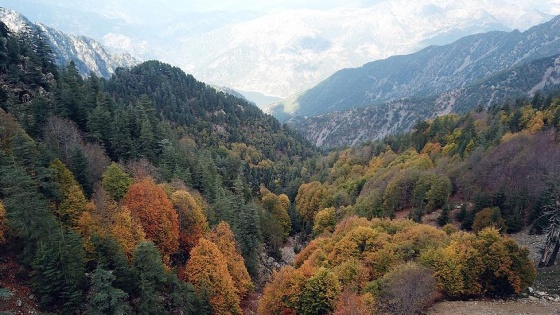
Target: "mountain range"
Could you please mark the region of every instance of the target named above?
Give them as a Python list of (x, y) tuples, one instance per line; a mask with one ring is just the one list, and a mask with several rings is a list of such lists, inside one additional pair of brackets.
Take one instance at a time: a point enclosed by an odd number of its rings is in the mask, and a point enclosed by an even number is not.
[(189, 40), (181, 47), (182, 55), (190, 57), (179, 65), (202, 80), (243, 90), (258, 91), (265, 94), (285, 97), (313, 86), (339, 69), (358, 66), (371, 61), (385, 58), (397, 54), (410, 53), (432, 44), (446, 44), (466, 35), (496, 30), (510, 30), (516, 27), (527, 27), (531, 21), (536, 24), (550, 18), (542, 13), (521, 9), (518, 17), (505, 22), (506, 18), (482, 3), (460, 3), (452, 4), (448, 1), (406, 1), (385, 1), (368, 8), (336, 10), (321, 12), (311, 10), (287, 11), (270, 14), (247, 21), (228, 25)]
[[(13, 6), (65, 31), (77, 31), (94, 38), (114, 51), (130, 53), (140, 60), (156, 59), (176, 65), (199, 79), (214, 85), (230, 87), (242, 92), (281, 97), (286, 97), (312, 87), (339, 69), (358, 66), (394, 55), (411, 53), (430, 45), (444, 45), (466, 35), (495, 30), (510, 31), (514, 29), (523, 30), (550, 19), (560, 6), (554, 1), (475, 0), (471, 1), (431, 0), (406, 1), (400, 0), (364, 2), (358, 7), (338, 7), (327, 10), (306, 9), (259, 12), (257, 6), (251, 10), (226, 12), (200, 12), (188, 11), (189, 3), (169, 8), (169, 1), (158, 1), (157, 5), (167, 9), (167, 13), (128, 6), (131, 1), (103, 1), (97, 8), (88, 3), (57, 4), (51, 1), (35, 0), (32, 4), (18, 3)], [(75, 13), (68, 15), (70, 8)]]
[(269, 108), (269, 112), (280, 118), (296, 117), (289, 121), (312, 142), (328, 147), (350, 145), (381, 138), (392, 132), (402, 131), (411, 127), (415, 121), (453, 112), (461, 113), (472, 110), (479, 106), (488, 107), (507, 98), (523, 96), (530, 97), (538, 90), (547, 89), (560, 83), (558, 74), (560, 47), (560, 16), (523, 32), (492, 32), (468, 36), (446, 46), (431, 46), (413, 54), (393, 57), (369, 63), (359, 68), (341, 70), (311, 89)]
[(93, 73), (98, 76), (105, 77), (109, 77), (119, 67), (129, 67), (139, 62), (128, 53), (118, 54), (109, 53), (106, 48), (98, 42), (85, 36), (74, 36), (40, 23), (34, 23), (30, 21), (24, 16), (17, 12), (0, 7), (0, 21), (7, 25), (10, 31), (16, 34), (24, 32), (29, 32), (44, 39), (52, 51), (56, 64), (64, 66), (73, 60), (81, 75), (85, 76)]

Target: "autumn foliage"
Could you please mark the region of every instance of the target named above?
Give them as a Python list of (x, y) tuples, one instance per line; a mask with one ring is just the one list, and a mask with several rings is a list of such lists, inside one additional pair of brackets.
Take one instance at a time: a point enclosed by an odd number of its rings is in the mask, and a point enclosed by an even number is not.
[(290, 201), (287, 195), (283, 194), (279, 195), (279, 196), (271, 192), (263, 186), (261, 186), (260, 191), (262, 196), (261, 201), (265, 210), (269, 212), (277, 223), (281, 226), (283, 238), (287, 238), (291, 230), (291, 223), (290, 218), (288, 214), (288, 210), (290, 206)]
[(77, 182), (71, 172), (59, 159), (55, 159), (49, 167), (56, 172), (54, 178), (59, 187), (58, 191), (59, 195), (58, 202), (53, 206), (55, 207), (54, 212), (58, 216), (60, 221), (67, 227), (77, 229), (79, 222), (79, 220), (86, 208), (87, 200), (80, 185)]
[(231, 275), (235, 288), (236, 292), (241, 300), (250, 290), (254, 289), (251, 279), (245, 266), (244, 260), (236, 246), (234, 235), (229, 226), (226, 222), (222, 221), (208, 234), (208, 240), (214, 243), (223, 255), (226, 260), (229, 273)]
[(192, 248), (198, 244), (198, 240), (208, 231), (208, 224), (201, 205), (190, 193), (185, 190), (179, 190), (172, 193), (170, 198), (174, 207), (177, 212), (179, 224), (179, 250), (183, 252), (188, 253)]
[[(501, 296), (519, 292), (531, 284), (535, 277), (535, 269), (527, 254), (527, 249), (519, 247), (513, 240), (502, 235), (494, 228), (483, 229), (477, 234), (455, 231), (450, 234), (431, 226), (419, 224), (409, 220), (399, 221), (380, 219), (367, 220), (357, 217), (348, 217), (339, 223), (331, 236), (318, 238), (301, 251), (295, 261), (296, 269), (288, 267), (279, 271), (265, 289), (259, 308), (259, 314), (285, 314), (294, 312), (314, 314), (334, 312), (341, 315), (344, 309), (355, 309), (359, 314), (373, 306), (375, 300), (389, 312), (416, 312), (427, 306), (434, 296), (436, 288), (442, 295), (451, 297), (492, 296)], [(410, 299), (399, 301), (403, 293), (409, 295)], [(426, 284), (421, 287), (415, 287), (416, 281)], [(432, 288), (428, 288), (427, 283), (433, 283)]]
[(313, 222), (314, 216), (319, 210), (323, 208), (328, 207), (329, 193), (327, 187), (319, 182), (315, 181), (309, 183), (303, 184), (299, 187), (297, 196), (295, 201), (297, 209), (300, 215), (305, 221), (309, 222)]
[(132, 184), (123, 198), (123, 205), (129, 209), (133, 218), (137, 218), (142, 227), (147, 239), (152, 240), (161, 252), (164, 259), (177, 250), (179, 245), (179, 229), (177, 212), (175, 211), (164, 190), (148, 178), (140, 182)]
[(191, 256), (185, 268), (185, 273), (188, 281), (194, 285), (197, 290), (198, 294), (206, 294), (210, 302), (213, 314), (222, 315), (241, 315), (241, 310), (239, 304), (240, 302), (234, 282), (228, 270), (227, 260), (215, 244), (205, 238), (199, 240), (199, 244), (191, 250)]
[(6, 234), (8, 230), (8, 224), (6, 216), (6, 212), (2, 202), (0, 202), (0, 245), (6, 242)]

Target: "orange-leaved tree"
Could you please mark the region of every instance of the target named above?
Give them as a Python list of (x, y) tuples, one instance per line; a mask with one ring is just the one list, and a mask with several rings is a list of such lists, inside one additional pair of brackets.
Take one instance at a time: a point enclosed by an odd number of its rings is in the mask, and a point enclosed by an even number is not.
[(178, 248), (179, 242), (178, 216), (164, 190), (153, 182), (149, 177), (142, 181), (132, 184), (123, 198), (123, 205), (129, 209), (133, 217), (138, 219), (148, 239), (153, 241), (166, 261), (169, 259), (169, 255), (175, 252)]
[(296, 314), (295, 310), (299, 304), (298, 298), (301, 294), (306, 282), (306, 276), (299, 270), (289, 266), (287, 266), (278, 271), (272, 278), (272, 281), (268, 283), (263, 292), (263, 296), (259, 302), (258, 311), (258, 315), (273, 315)]
[(207, 239), (201, 238), (198, 245), (192, 249), (190, 258), (185, 268), (185, 273), (188, 281), (194, 285), (198, 294), (206, 294), (211, 305), (213, 314), (220, 315), (241, 315), (240, 301), (239, 297), (236, 293), (235, 285), (229, 272), (226, 259), (216, 245)]
[(227, 264), (228, 270), (233, 279), (236, 291), (241, 300), (249, 291), (253, 289), (253, 285), (250, 277), (245, 265), (244, 260), (237, 248), (234, 235), (229, 226), (226, 222), (222, 221), (208, 234), (208, 239), (214, 243), (225, 257)]
[(115, 201), (111, 197), (104, 189), (99, 186), (95, 190), (93, 196), (93, 202), (96, 208), (91, 213), (91, 218), (89, 230), (96, 234), (104, 236), (110, 236), (116, 239), (126, 256), (130, 259), (132, 256), (134, 248), (141, 242), (145, 240), (145, 234), (138, 218), (133, 218), (130, 211), (126, 206), (120, 205)]

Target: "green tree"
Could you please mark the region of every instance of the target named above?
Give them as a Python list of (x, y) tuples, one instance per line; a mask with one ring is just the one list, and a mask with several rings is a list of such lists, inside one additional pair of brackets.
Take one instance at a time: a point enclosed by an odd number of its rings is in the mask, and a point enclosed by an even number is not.
[(143, 242), (138, 245), (135, 250), (132, 265), (132, 269), (134, 273), (139, 291), (140, 302), (137, 307), (138, 314), (166, 314), (164, 307), (163, 299), (161, 292), (164, 288), (167, 278), (162, 260), (157, 248), (152, 242)]
[(320, 268), (306, 283), (302, 290), (298, 300), (297, 310), (298, 314), (311, 315), (325, 315), (331, 313), (334, 309), (336, 300), (341, 292), (341, 288), (338, 280), (334, 274), (325, 268)]
[(39, 243), (32, 264), (34, 271), (32, 281), (32, 285), (39, 298), (40, 304), (47, 309), (56, 309), (60, 308), (65, 314), (70, 314), (81, 307), (84, 300), (84, 296), (83, 292), (85, 281), (85, 256), (80, 238), (75, 233), (62, 231), (61, 229), (55, 229), (49, 238)]
[(103, 187), (111, 196), (111, 197), (117, 201), (121, 200), (128, 190), (128, 188), (133, 182), (129, 175), (116, 163), (113, 162), (102, 175), (102, 183)]
[(127, 302), (128, 294), (121, 290), (113, 286), (113, 283), (116, 278), (111, 272), (103, 269), (99, 267), (92, 273), (91, 285), (89, 294), (88, 313), (97, 315), (106, 314), (127, 314), (129, 311), (129, 306)]

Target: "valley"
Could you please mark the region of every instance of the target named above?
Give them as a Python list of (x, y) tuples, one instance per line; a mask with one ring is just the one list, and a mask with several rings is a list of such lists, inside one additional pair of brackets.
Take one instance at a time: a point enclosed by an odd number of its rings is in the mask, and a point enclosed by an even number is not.
[[(99, 34), (121, 25), (123, 33), (146, 26), (150, 35), (158, 32), (157, 22), (176, 21), (179, 11), (196, 21), (181, 20), (161, 41), (175, 38), (176, 52), (190, 44), (191, 73), (184, 64), (138, 58), (111, 51), (91, 38), (69, 34), (30, 20), (16, 11), (0, 7), (0, 313), (241, 315), (298, 314), (498, 314), (519, 313), (554, 314), (560, 306), (560, 273), (558, 269), (560, 218), (560, 16), (552, 17), (554, 2), (547, 2), (548, 11), (538, 11), (532, 1), (515, 5), (513, 1), (484, 2), (481, 10), (456, 1), (420, 1), (404, 11), (401, 0), (348, 7), (319, 7), (267, 11), (205, 12), (197, 1), (179, 7), (171, 15), (172, 2), (164, 0), (150, 21), (140, 19), (149, 6), (130, 8), (99, 0), (97, 8), (89, 8), (92, 21), (106, 21)], [(34, 0), (23, 4), (35, 9), (74, 10), (79, 18), (86, 6)], [(351, 66), (346, 49), (364, 54), (362, 67), (339, 69)], [(277, 100), (293, 84), (312, 87), (288, 99)], [(279, 102), (266, 113), (258, 107), (273, 99)], [(123, 46), (138, 44), (116, 34)], [(405, 46), (412, 51), (405, 55), (393, 55)], [(379, 52), (379, 60), (365, 53), (366, 49)], [(208, 58), (203, 66), (193, 64), (197, 58)], [(236, 68), (229, 62), (234, 59), (246, 67)]]

